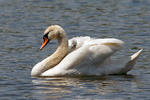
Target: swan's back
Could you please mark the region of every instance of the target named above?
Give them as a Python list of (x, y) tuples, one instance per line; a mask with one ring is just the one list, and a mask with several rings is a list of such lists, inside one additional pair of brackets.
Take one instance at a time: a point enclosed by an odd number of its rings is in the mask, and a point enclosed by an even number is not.
[(69, 40), (69, 51), (72, 52), (72, 51), (77, 49), (83, 46), (84, 45), (89, 45), (87, 44), (96, 45), (103, 45), (113, 48), (115, 51), (120, 49), (124, 43), (124, 42), (118, 39), (112, 38), (98, 39), (91, 38), (88, 36), (84, 37), (76, 37)]

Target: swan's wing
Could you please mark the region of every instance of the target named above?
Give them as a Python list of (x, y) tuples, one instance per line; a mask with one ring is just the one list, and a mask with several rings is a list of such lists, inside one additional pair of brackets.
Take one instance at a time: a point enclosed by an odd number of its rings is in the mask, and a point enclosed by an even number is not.
[(121, 49), (124, 43), (124, 42), (118, 39), (111, 38), (107, 38), (105, 39), (99, 39), (91, 40), (90, 42), (83, 44), (86, 45), (90, 45), (90, 48), (89, 48), (91, 52), (98, 54), (102, 54), (100, 53), (105, 52), (107, 54), (108, 51), (112, 53), (113, 53)]
[(99, 65), (103, 63), (108, 62), (109, 59), (111, 55), (115, 53), (116, 51), (120, 50), (123, 44), (123, 41), (117, 39), (111, 38), (107, 38), (105, 39), (96, 39), (89, 42), (88, 45), (90, 44), (91, 46), (89, 48), (90, 55), (89, 58), (92, 59), (93, 63), (93, 64), (97, 64)]
[[(121, 47), (117, 47), (121, 45), (121, 41), (119, 40), (120, 41), (114, 40), (116, 41), (112, 40), (112, 41), (101, 40), (102, 41), (104, 42), (102, 43), (96, 43), (101, 41), (99, 40), (97, 42), (95, 41), (85, 44), (79, 48), (80, 49), (75, 50), (67, 55), (60, 63), (51, 69), (50, 69), (47, 71), (43, 73), (42, 72), (42, 76), (54, 76), (65, 75), (69, 70), (73, 69), (77, 69), (81, 67), (85, 67), (85, 66), (89, 65), (93, 64), (92, 65), (96, 66), (96, 64), (100, 64), (100, 63), (105, 61), (108, 58), (117, 50), (119, 50), (115, 48), (119, 48)], [(84, 65), (85, 64), (87, 65)]]
[[(70, 55), (74, 55), (72, 56), (71, 57), (69, 61), (68, 59), (68, 61), (73, 64), (70, 64), (70, 66), (72, 66), (76, 64), (76, 63), (74, 62), (78, 62), (77, 64), (81, 63), (80, 62), (80, 61), (84, 60), (86, 63), (86, 60), (90, 62), (89, 63), (97, 65), (101, 64), (107, 61), (108, 61), (108, 60), (112, 54), (113, 54), (117, 51), (121, 49), (121, 48), (124, 43), (124, 42), (118, 39), (112, 38), (106, 38), (104, 39), (90, 39), (84, 42), (79, 49), (79, 50), (77, 49), (69, 54)], [(69, 58), (67, 55), (65, 58)], [(69, 68), (68, 65), (67, 68)], [(77, 58), (74, 57), (76, 56)], [(71, 60), (73, 61), (70, 61)]]
[(124, 42), (118, 39), (112, 38), (106, 38), (104, 39), (94, 39), (90, 41), (89, 42), (84, 44), (85, 45), (90, 45), (88, 44), (92, 45), (96, 45), (94, 44), (99, 45), (103, 45), (107, 46), (111, 48), (113, 48), (117, 50), (121, 49), (119, 48), (123, 46)]

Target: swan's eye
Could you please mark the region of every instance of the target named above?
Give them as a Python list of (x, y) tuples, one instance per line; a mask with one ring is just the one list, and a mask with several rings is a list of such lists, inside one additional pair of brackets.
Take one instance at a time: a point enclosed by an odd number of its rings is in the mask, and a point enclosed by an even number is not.
[(76, 48), (77, 44), (77, 42), (76, 41), (72, 41), (71, 48), (74, 49)]
[(49, 32), (48, 32), (42, 37), (44, 38), (48, 38), (48, 36)]

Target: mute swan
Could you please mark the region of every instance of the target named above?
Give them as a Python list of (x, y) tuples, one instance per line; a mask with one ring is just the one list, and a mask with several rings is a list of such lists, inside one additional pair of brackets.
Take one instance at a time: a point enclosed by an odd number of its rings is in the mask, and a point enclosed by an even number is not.
[(111, 60), (110, 58), (112, 54), (113, 54), (121, 48), (123, 44), (123, 41), (116, 39), (112, 38), (98, 39), (91, 38), (87, 36), (88, 37), (76, 37), (69, 40), (69, 44), (65, 32), (61, 26), (57, 25), (52, 25), (47, 28), (44, 33), (43, 39), (44, 41), (40, 49), (43, 49), (50, 40), (57, 39), (58, 41), (58, 47), (56, 51), (50, 56), (35, 65), (32, 70), (31, 73), (32, 76), (61, 76), (70, 75), (68, 76), (75, 75), (101, 75), (118, 74), (122, 74), (126, 73), (132, 69), (134, 64), (135, 64), (136, 59), (138, 58), (142, 51), (142, 49), (140, 50), (136, 53), (129, 57), (124, 57), (122, 61), (122, 59), (116, 60)]

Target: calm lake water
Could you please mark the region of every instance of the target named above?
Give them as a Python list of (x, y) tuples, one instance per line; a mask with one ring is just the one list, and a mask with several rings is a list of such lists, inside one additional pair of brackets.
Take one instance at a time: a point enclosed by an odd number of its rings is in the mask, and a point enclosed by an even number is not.
[[(50, 100), (54, 99), (65, 100), (77, 99), (82, 100), (150, 100), (150, 0), (0, 0), (0, 100)], [(101, 38), (110, 37), (117, 38), (122, 40), (126, 43), (121, 51), (115, 54), (115, 57), (131, 55), (133, 53), (137, 51), (141, 48), (145, 48), (142, 54), (138, 60), (133, 70), (126, 75), (95, 76), (85, 77), (60, 77), (38, 78), (33, 78), (30, 76), (30, 72), (33, 66), (38, 62), (45, 58), (53, 52), (54, 52), (57, 46), (57, 41), (53, 41), (46, 47), (41, 51), (39, 49), (42, 42), (42, 34), (46, 27), (53, 24), (58, 24), (62, 26), (68, 34), (69, 38), (77, 36), (88, 36)]]

